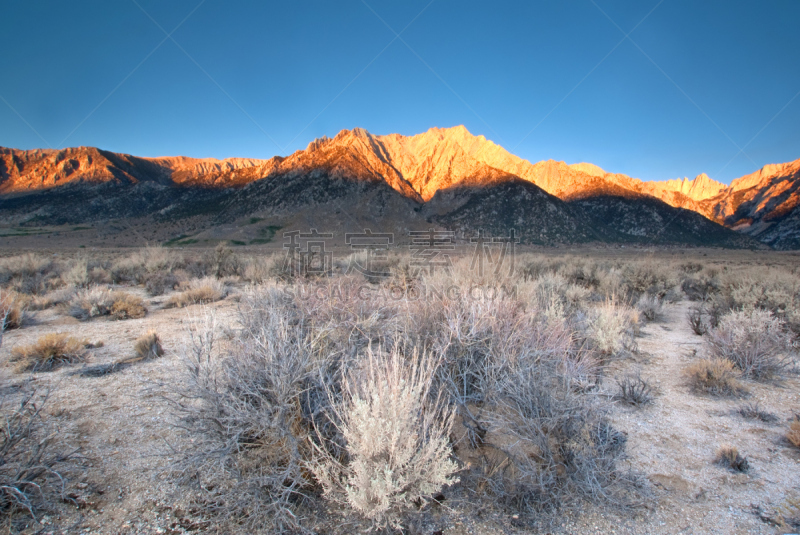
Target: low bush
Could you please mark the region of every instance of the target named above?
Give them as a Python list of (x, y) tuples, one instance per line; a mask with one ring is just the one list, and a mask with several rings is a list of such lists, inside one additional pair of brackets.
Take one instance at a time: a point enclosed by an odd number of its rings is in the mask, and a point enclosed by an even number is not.
[(165, 272), (148, 273), (144, 278), (144, 283), (147, 293), (151, 296), (158, 296), (175, 289), (179, 286), (182, 281), (175, 273)]
[(67, 471), (74, 452), (68, 449), (59, 439), (60, 434), (48, 424), (43, 411), (48, 399), (48, 394), (39, 392), (32, 388), (24, 388), (22, 394), (13, 398), (6, 396), (0, 399), (0, 476), (0, 520), (5, 532), (24, 532), (26, 528), (34, 524), (39, 513), (52, 508), (54, 504), (64, 498)]
[(134, 346), (134, 351), (137, 359), (148, 360), (163, 356), (164, 352), (159, 335), (154, 331), (150, 331), (145, 335), (137, 339)]
[(766, 423), (772, 423), (778, 420), (777, 416), (761, 409), (757, 402), (755, 403), (746, 403), (737, 409), (738, 414), (747, 419), (759, 420)]
[(720, 282), (714, 274), (710, 275), (706, 274), (701, 274), (697, 275), (690, 275), (684, 277), (681, 283), (681, 289), (691, 301), (707, 301), (713, 295), (719, 291)]
[(645, 294), (640, 297), (636, 304), (636, 307), (644, 318), (648, 321), (654, 321), (661, 315), (663, 308), (662, 300), (654, 295), (649, 295)]
[(210, 303), (224, 298), (226, 293), (224, 284), (219, 281), (214, 279), (207, 278), (191, 281), (188, 289), (173, 295), (168, 298), (164, 305), (165, 308), (182, 308), (190, 305)]
[(15, 363), (18, 371), (49, 371), (65, 364), (71, 364), (83, 361), (86, 356), (86, 348), (90, 345), (88, 341), (82, 340), (59, 333), (52, 333), (41, 336), (33, 345), (13, 347), (11, 361)]
[(616, 380), (619, 390), (617, 394), (615, 394), (614, 399), (631, 405), (638, 406), (649, 404), (653, 399), (653, 391), (647, 380), (643, 379), (639, 375), (634, 376), (629, 375), (622, 378), (617, 378)]
[(27, 311), (27, 307), (30, 300), (12, 292), (0, 292), (0, 332), (8, 330), (21, 328), (25, 324), (32, 318)]
[(77, 291), (69, 302), (69, 314), (74, 317), (82, 321), (85, 321), (98, 316), (109, 315), (113, 302), (112, 295), (109, 290), (97, 287), (94, 287)]
[(225, 242), (220, 242), (212, 252), (207, 253), (204, 259), (206, 264), (210, 267), (210, 274), (218, 279), (231, 276), (240, 276), (243, 272), (245, 266), (239, 256), (231, 250)]
[(143, 318), (147, 312), (142, 299), (127, 292), (111, 291), (100, 288), (94, 287), (77, 292), (69, 302), (69, 314), (80, 320), (85, 321), (100, 316), (110, 316), (117, 320)]
[(694, 333), (701, 336), (708, 332), (708, 326), (703, 319), (703, 307), (692, 306), (687, 313), (687, 320)]
[[(432, 397), (430, 391), (438, 363), (428, 354), (415, 354), (407, 361), (396, 346), (388, 355), (369, 349), (366, 357), (365, 370), (362, 375), (350, 375), (344, 381), (342, 398), (334, 404), (327, 416), (341, 429), (345, 454), (344, 462), (335, 448), (332, 452), (324, 445), (316, 447), (317, 456), (310, 468), (322, 486), (326, 497), (344, 505), (366, 518), (376, 528), (400, 528), (404, 513), (423, 504), (444, 487), (457, 482), (458, 465), (452, 460), (449, 437), (455, 413), (444, 405), (442, 396)], [(323, 444), (326, 438), (320, 434), (318, 441)], [(328, 397), (339, 396), (330, 391)]]
[(771, 312), (757, 309), (731, 312), (721, 318), (718, 327), (712, 329), (704, 339), (706, 351), (711, 358), (724, 359), (729, 361), (740, 370), (744, 376), (762, 379), (779, 375), (789, 365), (789, 354), (791, 347), (791, 339), (785, 331), (783, 322), (773, 316)]
[(746, 457), (740, 454), (737, 448), (727, 445), (726, 445), (719, 448), (716, 454), (715, 463), (728, 469), (735, 472), (747, 472), (749, 469), (749, 463)]
[(112, 301), (111, 307), (109, 313), (113, 318), (118, 320), (131, 319), (136, 319), (144, 317), (147, 311), (141, 298), (131, 294), (123, 292), (113, 292), (111, 297)]
[(744, 389), (738, 380), (735, 372), (733, 363), (725, 359), (713, 358), (711, 359), (701, 359), (688, 366), (684, 372), (688, 379), (690, 386), (697, 392), (715, 395), (738, 395), (744, 393)]
[(14, 290), (23, 294), (41, 294), (53, 288), (59, 284), (59, 275), (60, 267), (51, 257), (29, 253), (22, 255), (0, 259), (0, 285)]
[(75, 287), (68, 286), (60, 289), (53, 290), (43, 295), (33, 296), (29, 306), (32, 310), (42, 310), (61, 305), (65, 305), (68, 303), (75, 297), (76, 291)]
[[(352, 518), (352, 529), (407, 526), (415, 516), (428, 514), (427, 502), (440, 492), (455, 500), (468, 495), (471, 500), (499, 506), (524, 522), (536, 522), (540, 515), (584, 500), (625, 502), (634, 486), (617, 464), (625, 448), (625, 436), (610, 426), (597, 384), (601, 367), (593, 340), (578, 335), (600, 325), (580, 310), (549, 315), (538, 307), (536, 281), (526, 281), (515, 294), (483, 298), (451, 298), (441, 289), (474, 287), (476, 277), (466, 261), (456, 264), (451, 274), (416, 273), (412, 281), (429, 292), (425, 299), (398, 298), (375, 292), (370, 299), (359, 298), (364, 279), (353, 275), (306, 279), (289, 287), (278, 281), (244, 291), (239, 306), (240, 332), (219, 344), (211, 317), (191, 327), (182, 380), (171, 385), (182, 428), (190, 431), (193, 448), (180, 463), (180, 470), (203, 488), (215, 489), (202, 499), (211, 505), (203, 510), (221, 524), (220, 531), (262, 529), (277, 533), (313, 528), (320, 496), (329, 501), (328, 510)], [(610, 323), (619, 320), (622, 338), (630, 337), (630, 309), (610, 303)], [(399, 275), (385, 284), (399, 284)]]
[(62, 284), (73, 287), (82, 288), (86, 288), (95, 284), (103, 284), (111, 282), (111, 277), (107, 270), (107, 265), (103, 262), (96, 260), (92, 260), (84, 257), (72, 261), (60, 276)]
[(183, 258), (176, 251), (161, 247), (145, 247), (126, 257), (121, 258), (115, 261), (110, 269), (111, 278), (115, 283), (126, 282), (130, 283), (143, 284), (149, 276), (159, 273), (167, 274), (185, 263)]
[(629, 311), (622, 305), (611, 300), (607, 300), (604, 304), (596, 307), (588, 313), (586, 334), (589, 340), (599, 353), (609, 356), (618, 354), (624, 349), (632, 337), (630, 333), (632, 326)]

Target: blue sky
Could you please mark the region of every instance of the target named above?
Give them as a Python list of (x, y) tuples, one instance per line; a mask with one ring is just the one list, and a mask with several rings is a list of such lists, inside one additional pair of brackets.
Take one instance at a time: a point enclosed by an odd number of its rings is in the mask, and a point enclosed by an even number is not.
[(434, 126), (465, 125), (474, 134), (481, 134), (532, 162), (550, 158), (570, 163), (586, 161), (639, 178), (659, 180), (706, 173), (724, 183), (766, 164), (800, 159), (800, 45), (800, 2), (792, 0), (769, 2), (658, 0), (619, 2), (608, 0), (567, 0), (556, 2), (474, 2), (463, 0), (361, 0), (285, 2), (115, 0), (75, 2), (0, 0), (4, 23), (0, 43), (4, 64), (0, 87), (0, 146), (27, 148), (87, 145), (144, 156), (245, 157), (266, 158), (304, 148), (312, 139), (358, 125), (376, 134), (416, 134)]

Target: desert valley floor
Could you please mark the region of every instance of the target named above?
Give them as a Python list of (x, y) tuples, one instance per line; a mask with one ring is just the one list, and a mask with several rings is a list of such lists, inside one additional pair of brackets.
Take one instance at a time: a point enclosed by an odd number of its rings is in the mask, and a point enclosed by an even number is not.
[[(683, 371), (702, 350), (702, 337), (694, 333), (686, 320), (693, 303), (684, 297), (666, 303), (654, 321), (644, 322), (634, 340), (639, 350), (606, 363), (599, 395), (608, 402), (611, 424), (628, 437), (623, 465), (641, 477), (643, 487), (639, 503), (622, 508), (606, 504), (566, 509), (537, 528), (518, 524), (514, 515), (498, 510), (477, 514), (462, 503), (444, 501), (417, 530), (421, 533), (472, 534), (528, 533), (709, 534), (788, 533), (792, 529), (775, 524), (781, 512), (800, 491), (800, 451), (784, 438), (789, 421), (800, 413), (800, 379), (795, 372), (767, 382), (744, 381), (747, 397), (716, 397), (693, 392)], [(175, 426), (167, 388), (181, 372), (180, 354), (189, 342), (188, 325), (206, 310), (215, 311), (222, 348), (238, 337), (240, 299), (246, 283), (232, 283), (227, 297), (217, 302), (170, 309), (162, 307), (170, 295), (149, 296), (143, 288), (126, 286), (123, 290), (141, 296), (149, 310), (145, 318), (117, 321), (103, 317), (81, 322), (57, 307), (38, 311), (29, 326), (5, 332), (0, 357), (7, 364), (15, 347), (31, 344), (44, 334), (58, 332), (103, 345), (88, 350), (87, 361), (48, 372), (18, 375), (9, 364), (3, 370), (1, 393), (9, 397), (28, 380), (40, 390), (51, 390), (45, 412), (65, 442), (77, 449), (83, 465), (66, 484), (70, 502), (38, 517), (39, 522), (27, 528), (30, 533), (202, 533), (210, 520), (192, 504), (190, 485), (179, 484), (172, 468), (175, 457), (194, 438)], [(163, 357), (132, 364), (113, 373), (94, 377), (80, 372), (130, 356), (135, 340), (152, 329), (158, 332), (166, 352)], [(613, 378), (634, 374), (646, 379), (653, 389), (653, 402), (639, 407), (613, 400), (617, 385)], [(726, 444), (736, 447), (749, 461), (748, 473), (735, 473), (712, 462), (719, 447)], [(749, 403), (776, 417), (771, 421), (744, 418), (737, 409)], [(317, 525), (318, 532), (334, 531), (338, 518)], [(791, 265), (794, 257), (782, 257), (781, 262)]]

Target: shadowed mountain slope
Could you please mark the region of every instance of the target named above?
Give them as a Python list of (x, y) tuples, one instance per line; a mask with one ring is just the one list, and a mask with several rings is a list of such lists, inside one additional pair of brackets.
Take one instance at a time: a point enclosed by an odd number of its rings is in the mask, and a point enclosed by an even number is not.
[[(333, 138), (319, 138), (292, 155), (264, 160), (234, 158), (223, 160), (178, 157), (144, 158), (87, 147), (27, 151), (0, 148), (0, 223), (8, 225), (74, 224), (92, 221), (147, 217), (157, 221), (177, 221), (188, 218), (202, 218), (208, 225), (234, 221), (251, 214), (295, 221), (337, 219), (337, 228), (368, 223), (400, 230), (435, 223), (462, 230), (514, 228), (525, 229), (525, 241), (532, 243), (569, 243), (589, 241), (683, 243), (696, 245), (753, 246), (750, 235), (779, 248), (800, 247), (800, 225), (796, 214), (799, 161), (767, 167), (726, 187), (703, 174), (693, 179), (646, 183), (587, 163), (571, 164), (550, 160), (531, 164), (481, 136), (474, 136), (461, 126), (443, 129), (435, 128), (414, 136), (375, 136), (362, 129), (344, 130)], [(742, 231), (736, 235), (711, 221)]]

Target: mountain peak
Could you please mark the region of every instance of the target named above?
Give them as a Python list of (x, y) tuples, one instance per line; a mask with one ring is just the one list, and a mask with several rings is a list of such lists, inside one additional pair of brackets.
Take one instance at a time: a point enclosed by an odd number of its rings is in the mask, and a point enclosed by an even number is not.
[(590, 163), (582, 162), (578, 163), (569, 165), (570, 168), (588, 175), (596, 177), (603, 177), (608, 173), (598, 166)]

